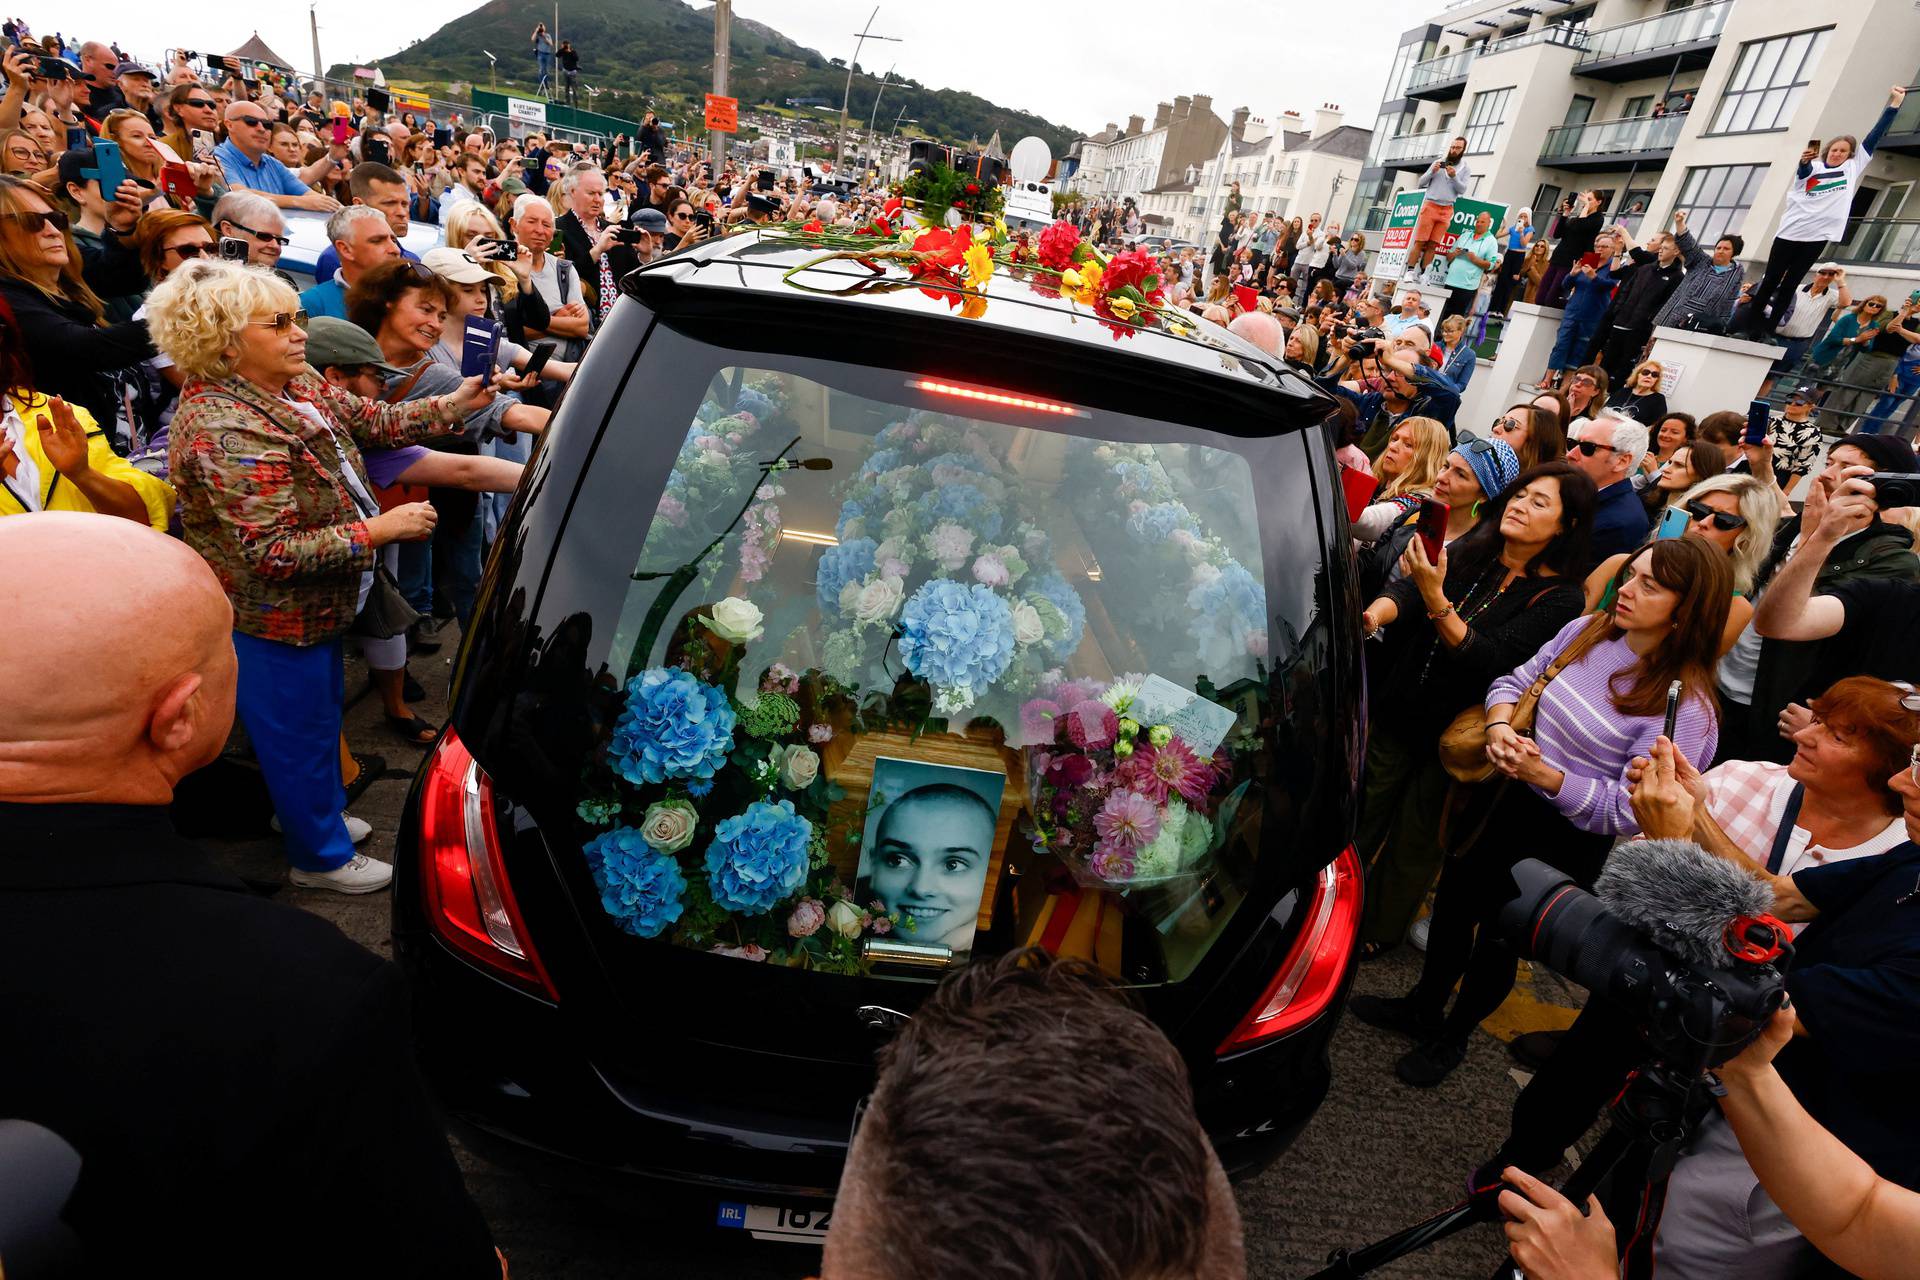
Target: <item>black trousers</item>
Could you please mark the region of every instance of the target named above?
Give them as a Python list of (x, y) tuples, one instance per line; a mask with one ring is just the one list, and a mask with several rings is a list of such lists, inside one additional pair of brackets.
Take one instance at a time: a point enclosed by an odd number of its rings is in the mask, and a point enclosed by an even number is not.
[(1439, 1035), (1442, 1040), (1463, 1045), (1477, 1025), (1497, 1009), (1511, 991), (1517, 976), (1518, 955), (1501, 936), (1496, 917), (1516, 890), (1511, 870), (1521, 860), (1537, 858), (1572, 876), (1583, 887), (1590, 889), (1613, 845), (1613, 836), (1578, 830), (1547, 801), (1522, 783), (1491, 783), (1479, 801), (1449, 823), (1448, 846), (1457, 847), (1462, 833), (1471, 833), (1485, 814), (1485, 825), (1472, 845), (1446, 863), (1436, 891), (1425, 960), (1411, 999), (1431, 1012), (1440, 1012), (1457, 980), (1461, 987)]
[(1827, 241), (1799, 241), (1776, 238), (1770, 247), (1766, 267), (1760, 283), (1753, 293), (1753, 304), (1749, 309), (1748, 332), (1770, 334), (1785, 317), (1803, 277), (1827, 249)]
[[(1478, 289), (1456, 288), (1449, 288), (1447, 300), (1443, 306), (1439, 319), (1443, 321), (1453, 315), (1459, 315), (1463, 317), (1470, 317), (1478, 293)], [(1438, 341), (1437, 330), (1435, 336)]]
[[(1651, 326), (1620, 327), (1608, 326), (1599, 337), (1599, 353), (1598, 362), (1607, 373), (1610, 387), (1626, 387), (1630, 373), (1651, 335)], [(1648, 427), (1657, 427), (1657, 423), (1647, 423)]]
[(1523, 278), (1522, 271), (1527, 251), (1508, 249), (1498, 267), (1494, 288), (1490, 301), (1490, 314), (1505, 315), (1517, 291), (1517, 287)]

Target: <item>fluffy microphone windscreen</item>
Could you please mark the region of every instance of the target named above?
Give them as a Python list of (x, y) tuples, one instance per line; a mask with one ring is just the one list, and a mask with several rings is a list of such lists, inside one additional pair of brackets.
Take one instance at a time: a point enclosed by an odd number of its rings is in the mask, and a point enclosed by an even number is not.
[(1699, 967), (1726, 969), (1735, 965), (1722, 939), (1725, 928), (1733, 918), (1770, 912), (1774, 898), (1769, 887), (1732, 863), (1709, 854), (1691, 842), (1675, 840), (1645, 840), (1625, 843), (1614, 849), (1596, 883), (1595, 894), (1616, 917), (1652, 936), (1669, 952)]

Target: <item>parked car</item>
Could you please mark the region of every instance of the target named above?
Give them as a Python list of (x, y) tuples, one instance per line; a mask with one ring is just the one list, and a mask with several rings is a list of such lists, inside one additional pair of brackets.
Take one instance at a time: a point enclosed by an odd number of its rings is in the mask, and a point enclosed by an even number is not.
[(483, 1154), (631, 1196), (635, 1183), (685, 1192), (688, 1219), (778, 1239), (818, 1240), (877, 1050), (951, 966), (1030, 943), (1091, 960), (1130, 988), (1191, 1064), (1199, 1115), (1235, 1176), (1264, 1168), (1301, 1132), (1329, 1089), (1328, 1047), (1351, 980), (1362, 885), (1351, 841), (1364, 722), (1356, 586), (1323, 393), (1217, 327), (1182, 335), (1109, 323), (1004, 271), (968, 300), (836, 261), (788, 274), (820, 251), (751, 232), (694, 248), (632, 273), (548, 430), (497, 542), (461, 653), (450, 723), (413, 784), (398, 843), (393, 936), (416, 982), (421, 1061), (465, 1141)]

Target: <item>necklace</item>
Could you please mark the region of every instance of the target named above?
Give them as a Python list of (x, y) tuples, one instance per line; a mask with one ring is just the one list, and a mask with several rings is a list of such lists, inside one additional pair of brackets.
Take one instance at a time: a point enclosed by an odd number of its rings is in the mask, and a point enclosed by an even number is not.
[[(1472, 619), (1481, 614), (1503, 595), (1509, 585), (1506, 581), (1507, 568), (1497, 557), (1470, 589), (1454, 612), (1470, 632)], [(1417, 685), (1424, 685), (1431, 674), (1434, 661), (1442, 649), (1436, 630), (1430, 638), (1430, 647), (1422, 668)]]

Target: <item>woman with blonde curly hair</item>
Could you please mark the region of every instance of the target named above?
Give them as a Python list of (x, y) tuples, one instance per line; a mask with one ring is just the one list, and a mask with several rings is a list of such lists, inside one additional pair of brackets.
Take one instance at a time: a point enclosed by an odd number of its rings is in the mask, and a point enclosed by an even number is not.
[(237, 710), (257, 754), (285, 837), (293, 884), (350, 893), (377, 891), (391, 879), (391, 867), (355, 854), (353, 845), (369, 828), (346, 824), (338, 747), (343, 689), (341, 641), (374, 587), (375, 550), (389, 542), (425, 539), (435, 523), (431, 505), (411, 502), (381, 513), (360, 457), (359, 447), (395, 446), (449, 432), (494, 398), (493, 388), (476, 376), (447, 394), (395, 405), (362, 398), (314, 376), (306, 365), (306, 337), (295, 291), (266, 271), (219, 260), (199, 260), (176, 269), (147, 299), (147, 321), (157, 345), (187, 380), (171, 426), (170, 463), (185, 539), (214, 569), (235, 608), (234, 643), (239, 662)]

